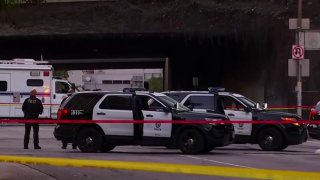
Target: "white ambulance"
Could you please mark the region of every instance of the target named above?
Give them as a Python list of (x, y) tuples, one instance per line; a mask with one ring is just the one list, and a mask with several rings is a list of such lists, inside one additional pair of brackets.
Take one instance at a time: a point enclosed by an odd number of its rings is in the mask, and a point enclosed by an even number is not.
[(72, 84), (65, 80), (58, 78), (53, 77), (53, 68), (50, 64), (49, 66), (46, 61), (36, 61), (32, 59), (15, 59), (11, 60), (0, 60), (0, 119), (4, 119), (23, 118), (22, 105), (25, 99), (29, 97), (30, 91), (35, 88), (38, 92), (37, 97), (42, 101), (44, 108), (43, 114), (39, 118), (51, 118), (56, 119), (58, 109), (63, 98), (65, 98), (72, 88)]

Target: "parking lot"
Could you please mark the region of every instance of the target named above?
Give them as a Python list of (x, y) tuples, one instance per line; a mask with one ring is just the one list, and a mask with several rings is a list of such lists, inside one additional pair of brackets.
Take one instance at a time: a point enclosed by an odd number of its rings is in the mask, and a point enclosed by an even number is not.
[[(53, 126), (40, 126), (40, 142), (41, 150), (34, 150), (32, 144), (32, 139), (27, 150), (23, 149), (23, 142), (24, 126), (20, 125), (14, 126), (7, 126), (0, 125), (1, 155), (9, 155), (39, 157), (56, 157), (84, 159), (128, 161), (184, 164), (195, 165), (224, 166), (231, 167), (256, 168), (302, 171), (319, 171), (320, 157), (316, 152), (320, 147), (320, 141), (309, 139), (305, 144), (294, 146), (290, 146), (283, 151), (276, 152), (272, 151), (263, 151), (256, 145), (245, 144), (243, 145), (232, 145), (221, 148), (217, 148), (207, 154), (197, 155), (184, 155), (178, 150), (161, 147), (121, 146), (108, 153), (82, 153), (78, 150), (72, 150), (71, 145), (65, 150), (61, 149), (61, 142), (56, 141), (52, 134), (53, 130)], [(163, 179), (168, 178), (172, 179), (176, 178), (191, 179), (231, 179), (233, 178), (204, 176), (177, 174), (160, 173), (136, 171), (127, 171), (107, 169), (60, 167), (41, 165), (2, 163), (0, 165), (0, 177), (6, 179), (15, 179), (19, 178), (36, 179), (69, 179), (73, 178), (82, 179), (100, 179), (108, 177), (115, 179)]]

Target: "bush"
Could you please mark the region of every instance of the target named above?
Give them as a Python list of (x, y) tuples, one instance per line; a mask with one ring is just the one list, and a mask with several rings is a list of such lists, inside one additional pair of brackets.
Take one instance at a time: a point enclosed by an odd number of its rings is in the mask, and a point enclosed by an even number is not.
[(14, 7), (18, 4), (19, 4), (20, 1), (18, 0), (0, 0), (0, 9), (8, 9)]

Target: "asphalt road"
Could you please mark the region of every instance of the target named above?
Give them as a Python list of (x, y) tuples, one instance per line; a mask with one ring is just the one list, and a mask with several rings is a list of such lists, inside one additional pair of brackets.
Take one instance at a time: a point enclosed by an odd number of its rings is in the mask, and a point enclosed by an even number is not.
[[(242, 145), (232, 145), (222, 148), (218, 148), (212, 151), (208, 154), (200, 155), (184, 155), (178, 150), (167, 149), (163, 147), (120, 146), (108, 153), (82, 153), (78, 150), (72, 150), (70, 144), (67, 150), (61, 149), (61, 142), (56, 141), (52, 134), (53, 130), (53, 126), (40, 126), (40, 142), (41, 150), (33, 150), (32, 135), (30, 140), (29, 149), (23, 149), (23, 144), (24, 126), (0, 126), (0, 155), (10, 155), (40, 157), (56, 157), (86, 159), (109, 160), (133, 161), (169, 163), (200, 165), (227, 166), (235, 167), (277, 169), (282, 170), (309, 171), (319, 171), (320, 163), (320, 155), (314, 152), (320, 148), (320, 141), (314, 140), (310, 140), (302, 145), (292, 146), (281, 152), (269, 152), (261, 151), (257, 145), (252, 145), (248, 144)], [(226, 177), (216, 177), (178, 174), (160, 173), (137, 171), (127, 171), (107, 169), (83, 168), (61, 167), (38, 165), (4, 163), (0, 163), (0, 178), (3, 179), (96, 179), (129, 179), (133, 180), (150, 179), (182, 179), (187, 180), (195, 179), (199, 180), (206, 179), (233, 179)]]

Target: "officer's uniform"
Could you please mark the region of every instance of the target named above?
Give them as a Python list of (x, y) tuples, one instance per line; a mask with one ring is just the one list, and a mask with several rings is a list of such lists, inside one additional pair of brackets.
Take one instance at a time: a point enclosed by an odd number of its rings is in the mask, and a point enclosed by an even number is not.
[[(25, 100), (23, 104), (22, 109), (24, 113), (24, 118), (29, 120), (38, 119), (39, 115), (43, 113), (43, 106), (41, 101), (34, 95), (33, 96), (32, 91), (30, 97)], [(34, 133), (33, 137), (34, 141), (34, 148), (37, 149), (41, 149), (41, 147), (39, 145), (39, 124), (37, 123), (26, 123), (25, 126), (24, 145), (24, 149), (28, 149), (29, 139), (30, 135), (31, 127), (33, 127), (33, 131)], [(35, 93), (36, 95), (36, 90)]]

